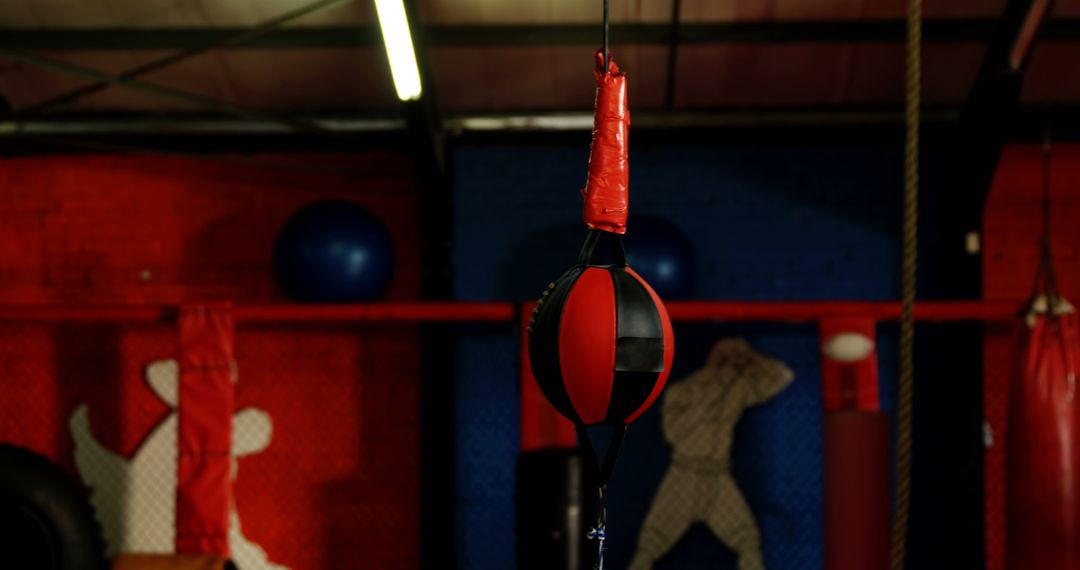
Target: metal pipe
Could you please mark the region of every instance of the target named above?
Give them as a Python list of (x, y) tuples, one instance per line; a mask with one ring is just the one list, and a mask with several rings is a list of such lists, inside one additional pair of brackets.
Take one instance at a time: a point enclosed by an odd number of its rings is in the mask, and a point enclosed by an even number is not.
[[(252, 323), (297, 322), (479, 322), (512, 323), (521, 313), (520, 304), (511, 302), (452, 302), (388, 302), (336, 305), (253, 305), (236, 307), (233, 312), (237, 322)], [(855, 316), (884, 321), (899, 319), (901, 311), (900, 303), (892, 301), (779, 301), (757, 302), (731, 301), (677, 301), (665, 303), (672, 320), (683, 322), (813, 322), (826, 317)], [(0, 322), (63, 322), (166, 321), (176, 318), (176, 306), (80, 307), (63, 306), (0, 306)], [(1004, 322), (1014, 319), (1023, 306), (1023, 301), (930, 301), (917, 303), (914, 317), (920, 321), (942, 322), (967, 321)]]
[[(872, 43), (899, 43), (905, 39), (905, 23), (901, 20), (826, 20), (822, 21), (792, 21), (680, 23), (679, 44)], [(194, 28), (100, 28), (4, 29), (0, 37), (0, 47), (38, 51), (96, 51), (169, 50), (199, 48), (209, 43), (218, 44), (249, 30), (245, 28), (198, 27)], [(413, 28), (417, 36), (424, 36), (431, 46), (508, 46), (595, 45), (596, 24), (521, 25), (501, 24), (497, 25), (436, 25)], [(370, 25), (338, 26), (299, 26), (276, 29), (241, 43), (222, 46), (231, 49), (375, 48), (381, 44), (378, 28)], [(925, 21), (924, 37), (929, 43), (984, 43), (994, 36), (997, 19), (942, 19)], [(619, 23), (620, 44), (668, 46), (671, 35), (670, 22), (660, 23)], [(1070, 41), (1080, 38), (1080, 18), (1049, 19), (1039, 29), (1039, 39)]]

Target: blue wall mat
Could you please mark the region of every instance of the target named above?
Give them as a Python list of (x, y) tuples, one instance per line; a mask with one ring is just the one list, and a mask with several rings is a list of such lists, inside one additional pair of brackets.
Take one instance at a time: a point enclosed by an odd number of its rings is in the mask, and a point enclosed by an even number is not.
[[(886, 299), (898, 296), (898, 218), (901, 154), (898, 146), (869, 145), (842, 147), (676, 147), (632, 149), (630, 233), (635, 213), (675, 220), (697, 246), (696, 296), (709, 299)], [(459, 300), (530, 299), (575, 261), (583, 235), (578, 191), (584, 180), (588, 150), (585, 136), (580, 147), (461, 146), (453, 151), (455, 292)], [(747, 412), (736, 433), (734, 471), (760, 525), (769, 570), (813, 570), (821, 567), (821, 474), (820, 403), (817, 334), (814, 326), (762, 324), (741, 326), (681, 325), (676, 328), (676, 359), (671, 381), (677, 381), (699, 366), (712, 343), (723, 335), (745, 335), (755, 347), (788, 363), (796, 372), (795, 384), (770, 403)], [(466, 570), (513, 567), (513, 483), (517, 435), (517, 336), (508, 333), (468, 337), (459, 341), (457, 422), (459, 567)], [(659, 411), (654, 408), (633, 425), (611, 487), (609, 539), (611, 568), (624, 567), (632, 554), (638, 530), (671, 454), (659, 431)], [(732, 557), (705, 529), (694, 528), (657, 568), (735, 568)], [(884, 394), (892, 395), (895, 369), (894, 336), (889, 331), (880, 338)]]
[[(678, 325), (676, 332), (680, 360), (674, 367), (672, 380), (676, 383), (699, 367), (716, 339), (727, 336), (743, 336), (760, 352), (782, 359), (796, 374), (793, 385), (765, 405), (747, 410), (737, 427), (733, 451), (735, 477), (756, 518), (763, 539), (765, 561), (769, 569), (813, 568), (806, 561), (820, 558), (821, 528), (821, 489), (820, 382), (816, 328), (810, 324), (800, 326), (763, 324), (728, 326)], [(611, 532), (613, 538), (610, 558), (614, 568), (625, 567), (630, 561), (639, 528), (670, 459), (670, 449), (660, 433), (660, 409), (652, 409), (633, 426), (612, 487)], [(656, 566), (657, 570), (688, 568), (735, 568), (733, 556), (703, 527), (694, 527)]]
[[(702, 298), (762, 299), (895, 298), (898, 291), (896, 272), (900, 173), (897, 148), (868, 146), (853, 148), (671, 148), (635, 150), (631, 178), (632, 197), (629, 232), (633, 232), (634, 214), (648, 214), (674, 220), (698, 246), (699, 269), (697, 294)], [(583, 237), (579, 191), (584, 178), (587, 149), (555, 147), (524, 148), (466, 147), (454, 151), (455, 290), (462, 299), (530, 299), (574, 261)]]
[[(499, 330), (483, 327), (467, 327), (459, 331), (456, 354), (457, 378), (455, 400), (456, 433), (455, 470), (457, 513), (457, 560), (459, 568), (511, 568), (515, 567), (514, 470), (519, 444), (518, 354), (519, 346), (516, 335), (499, 326)], [(438, 381), (446, 379), (432, 378), (427, 381)]]

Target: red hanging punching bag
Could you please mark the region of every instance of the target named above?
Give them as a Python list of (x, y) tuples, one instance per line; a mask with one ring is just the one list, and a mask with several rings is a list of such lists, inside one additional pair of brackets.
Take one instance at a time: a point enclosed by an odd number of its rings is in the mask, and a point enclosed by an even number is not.
[(1051, 161), (1049, 139), (1043, 145), (1043, 230), (1040, 259), (1029, 309), (1023, 324), (1010, 391), (1006, 431), (1006, 558), (1008, 570), (1074, 570), (1080, 567), (1080, 413), (1076, 396), (1076, 366), (1080, 353), (1077, 317), (1073, 307), (1060, 296), (1051, 247)]
[[(1020, 344), (1019, 362), (1010, 391), (1006, 451), (1007, 456), (1006, 479), (1007, 569), (1012, 570), (1074, 570), (1080, 567), (1080, 409), (1076, 394), (1076, 365), (1080, 356), (1077, 316), (1070, 309), (1055, 315), (1054, 310), (1033, 312), (1028, 317)], [(1045, 296), (1038, 302), (1046, 308)]]

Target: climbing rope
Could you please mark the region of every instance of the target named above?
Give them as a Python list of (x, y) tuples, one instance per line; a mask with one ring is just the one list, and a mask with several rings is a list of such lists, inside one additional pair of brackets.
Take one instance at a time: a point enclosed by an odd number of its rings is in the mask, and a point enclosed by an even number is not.
[(900, 358), (897, 415), (896, 465), (896, 486), (891, 551), (891, 570), (904, 570), (905, 561), (911, 490), (912, 422), (914, 371), (914, 310), (916, 287), (917, 239), (920, 107), (921, 103), (921, 37), (922, 7), (921, 0), (908, 0), (907, 23), (905, 138), (905, 162), (901, 289)]

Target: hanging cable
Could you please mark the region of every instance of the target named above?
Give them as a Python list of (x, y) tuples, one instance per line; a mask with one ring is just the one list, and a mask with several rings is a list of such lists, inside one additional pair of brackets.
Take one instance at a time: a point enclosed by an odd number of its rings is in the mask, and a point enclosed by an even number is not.
[(914, 309), (916, 290), (918, 200), (919, 174), (919, 138), (921, 95), (921, 41), (922, 7), (921, 0), (908, 0), (907, 21), (905, 123), (905, 154), (903, 226), (901, 285), (900, 356), (897, 414), (896, 465), (895, 482), (896, 486), (891, 551), (891, 570), (904, 570), (906, 554), (911, 488), (912, 435), (914, 367)]
[(1051, 222), (1051, 138), (1049, 130), (1045, 133), (1042, 147), (1043, 177), (1042, 212), (1043, 227), (1040, 242), (1041, 255), (1039, 275), (1038, 279), (1042, 281), (1042, 288), (1045, 292), (1048, 310), (1048, 317), (1053, 319), (1061, 301), (1052, 255)]
[(603, 47), (604, 73), (609, 72), (610, 62), (609, 37), (609, 0), (603, 0)]

